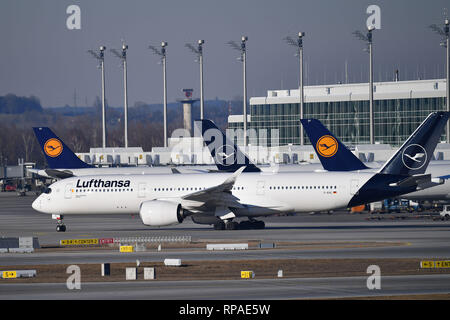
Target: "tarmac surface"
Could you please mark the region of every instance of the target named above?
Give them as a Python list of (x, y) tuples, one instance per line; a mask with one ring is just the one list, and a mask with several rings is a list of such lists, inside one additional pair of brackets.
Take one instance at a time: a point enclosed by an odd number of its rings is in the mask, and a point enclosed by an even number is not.
[[(30, 207), (35, 196), (18, 197), (13, 193), (0, 193), (0, 237), (37, 236), (42, 246), (58, 245), (60, 240), (89, 238), (191, 236), (193, 241), (236, 242), (258, 241), (263, 242), (299, 242), (307, 244), (325, 244), (321, 246), (313, 245), (299, 248), (286, 246), (275, 249), (232, 251), (207, 251), (203, 248), (175, 249), (166, 249), (163, 243), (161, 253), (154, 250), (124, 254), (114, 250), (99, 250), (53, 251), (43, 250), (30, 254), (0, 254), (0, 270), (6, 270), (8, 265), (64, 264), (116, 262), (155, 261), (160, 262), (167, 258), (202, 261), (214, 260), (286, 259), (412, 258), (450, 260), (450, 221), (435, 221), (425, 217), (394, 220), (387, 215), (381, 220), (368, 220), (369, 214), (353, 214), (343, 211), (330, 215), (326, 214), (287, 216), (264, 218), (266, 230), (231, 230), (215, 231), (211, 226), (194, 224), (189, 218), (180, 225), (161, 228), (150, 228), (142, 224), (139, 217), (105, 215), (85, 216), (68, 216), (63, 219), (68, 231), (61, 233), (55, 232), (56, 223), (50, 216), (36, 212)], [(426, 275), (383, 276), (381, 290), (368, 290), (366, 284), (367, 277), (303, 278), (232, 280), (155, 281), (150, 283), (141, 281), (122, 282), (82, 283), (82, 290), (68, 290), (65, 284), (37, 283), (12, 283), (0, 278), (0, 299), (188, 299), (267, 299), (324, 298), (352, 297), (378, 295), (450, 293), (450, 275)], [(377, 244), (373, 246), (334, 246), (330, 244), (363, 242)]]

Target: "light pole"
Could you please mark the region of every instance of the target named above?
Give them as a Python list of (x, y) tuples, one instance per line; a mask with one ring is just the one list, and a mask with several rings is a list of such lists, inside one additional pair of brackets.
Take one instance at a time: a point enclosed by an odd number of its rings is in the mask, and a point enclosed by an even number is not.
[(161, 49), (159, 49), (151, 45), (149, 47), (155, 54), (160, 56), (163, 67), (163, 80), (164, 108), (163, 112), (164, 122), (164, 146), (166, 149), (167, 145), (167, 90), (166, 69), (166, 48), (168, 44), (165, 40), (161, 44)]
[(123, 72), (124, 94), (124, 142), (125, 148), (128, 148), (128, 118), (127, 114), (128, 106), (127, 82), (127, 51), (128, 47), (129, 46), (124, 43), (122, 45), (122, 50), (123, 51), (119, 52), (115, 49), (111, 49), (110, 51), (119, 58), (120, 58), (122, 62)]
[(101, 74), (102, 74), (101, 78), (102, 88), (102, 148), (106, 148), (107, 143), (106, 126), (106, 108), (105, 87), (105, 78), (104, 57), (104, 52), (107, 48), (104, 46), (100, 46), (99, 53), (96, 53), (96, 52), (92, 50), (88, 50), (89, 53), (100, 62)]
[(373, 59), (372, 36), (372, 32), (375, 28), (374, 26), (370, 26), (366, 35), (365, 35), (358, 31), (353, 32), (354, 35), (361, 40), (367, 43), (368, 47), (369, 57), (369, 130), (370, 144), (374, 144), (374, 119), (373, 86)]
[(240, 51), (241, 55), (241, 56), (237, 59), (243, 63), (243, 96), (244, 94), (243, 101), (243, 123), (244, 129), (243, 127), (244, 135), (244, 146), (247, 146), (247, 91), (246, 68), (246, 42), (248, 41), (248, 37), (246, 36), (242, 36), (241, 39), (241, 43), (239, 46), (236, 42), (232, 41), (227, 42), (227, 44), (231, 46), (234, 49)]
[[(304, 113), (304, 91), (303, 78), (304, 80), (303, 71), (303, 38), (306, 34), (303, 32), (299, 32), (297, 42), (288, 36), (283, 39), (290, 45), (297, 47), (298, 52), (297, 53), (299, 57), (299, 105), (300, 119), (303, 119)], [(303, 128), (300, 122), (300, 145), (304, 145), (304, 137)]]
[[(446, 111), (449, 112), (450, 110), (450, 80), (450, 63), (449, 58), (450, 60), (449, 49), (449, 19), (445, 19), (444, 24), (444, 28), (442, 29), (434, 24), (429, 26), (431, 29), (442, 37), (440, 45), (446, 48)], [(446, 132), (446, 143), (450, 143), (450, 123), (447, 121)]]
[(204, 106), (203, 77), (203, 44), (206, 42), (203, 40), (198, 40), (198, 47), (196, 48), (192, 45), (188, 43), (184, 45), (197, 55), (200, 69), (200, 117), (203, 121), (204, 117)]

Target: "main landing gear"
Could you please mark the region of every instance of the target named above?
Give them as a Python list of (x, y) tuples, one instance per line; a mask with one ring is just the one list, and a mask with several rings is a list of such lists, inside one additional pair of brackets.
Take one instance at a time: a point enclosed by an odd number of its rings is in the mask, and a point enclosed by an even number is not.
[(241, 221), (240, 223), (230, 220), (224, 220), (226, 221), (221, 220), (215, 223), (214, 224), (214, 230), (241, 230), (260, 229), (264, 229), (266, 224), (262, 221), (254, 220), (255, 219), (250, 219), (245, 221)]
[(52, 215), (52, 219), (53, 219), (57, 220), (57, 224), (56, 229), (57, 232), (64, 232), (66, 231), (66, 227), (63, 223), (62, 221), (63, 219), (63, 215)]

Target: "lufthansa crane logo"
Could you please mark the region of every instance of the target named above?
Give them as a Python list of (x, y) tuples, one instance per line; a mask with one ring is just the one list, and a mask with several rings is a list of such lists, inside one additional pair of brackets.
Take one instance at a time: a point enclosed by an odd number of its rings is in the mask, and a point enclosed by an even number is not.
[(338, 149), (338, 144), (337, 140), (333, 137), (329, 135), (325, 135), (318, 139), (316, 146), (316, 149), (319, 154), (324, 157), (331, 157), (335, 155)]
[(216, 160), (221, 164), (225, 166), (229, 166), (234, 164), (236, 159), (236, 154), (235, 149), (233, 146), (229, 145), (224, 145), (217, 148), (217, 150), (215, 156)]
[(62, 152), (63, 148), (61, 141), (55, 138), (51, 138), (45, 142), (44, 148), (44, 152), (49, 156), (51, 157), (55, 157), (59, 156)]
[(404, 150), (402, 154), (402, 160), (404, 165), (409, 169), (413, 170), (417, 170), (423, 167), (427, 160), (427, 153), (425, 149), (425, 148), (420, 145), (416, 144), (412, 144), (407, 147)]

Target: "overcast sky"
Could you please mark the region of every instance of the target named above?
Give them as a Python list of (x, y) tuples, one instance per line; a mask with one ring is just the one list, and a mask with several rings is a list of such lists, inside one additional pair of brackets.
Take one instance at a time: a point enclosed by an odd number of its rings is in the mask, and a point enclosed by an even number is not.
[[(448, 0), (419, 1), (403, 0), (388, 1), (336, 0), (155, 0), (147, 1), (77, 0), (0, 0), (0, 95), (11, 93), (25, 96), (36, 95), (44, 106), (73, 105), (75, 90), (78, 105), (92, 104), (96, 96), (100, 96), (100, 70), (96, 68), (97, 63), (86, 51), (104, 45), (108, 48), (119, 48), (123, 38), (129, 46), (128, 66), (129, 106), (139, 101), (150, 103), (161, 103), (163, 99), (162, 70), (159, 60), (148, 48), (148, 44), (159, 45), (162, 40), (168, 41), (167, 60), (168, 99), (171, 103), (182, 96), (182, 88), (194, 88), (194, 97), (199, 95), (199, 69), (193, 53), (183, 46), (204, 38), (204, 61), (205, 99), (230, 99), (242, 95), (242, 65), (236, 59), (240, 54), (225, 44), (232, 39), (239, 42), (242, 35), (248, 35), (247, 54), (248, 96), (265, 96), (268, 89), (290, 89), (298, 87), (298, 58), (294, 56), (295, 50), (282, 40), (287, 35), (295, 36), (300, 31), (306, 32), (304, 43), (307, 84), (334, 83), (345, 80), (345, 61), (348, 61), (349, 82), (359, 82), (366, 79), (368, 55), (363, 51), (364, 45), (351, 34), (356, 30), (364, 30), (368, 16), (365, 9), (373, 3), (381, 8), (381, 29), (374, 32), (374, 81), (392, 79), (393, 70), (400, 69), (400, 79), (445, 77), (445, 50), (439, 46), (439, 37), (427, 27), (434, 23), (442, 26)], [(123, 106), (122, 70), (118, 59), (108, 51), (105, 58), (107, 98), (111, 106)], [(68, 30), (66, 22), (70, 15), (66, 13), (67, 7), (74, 4), (80, 6), (81, 30)]]

